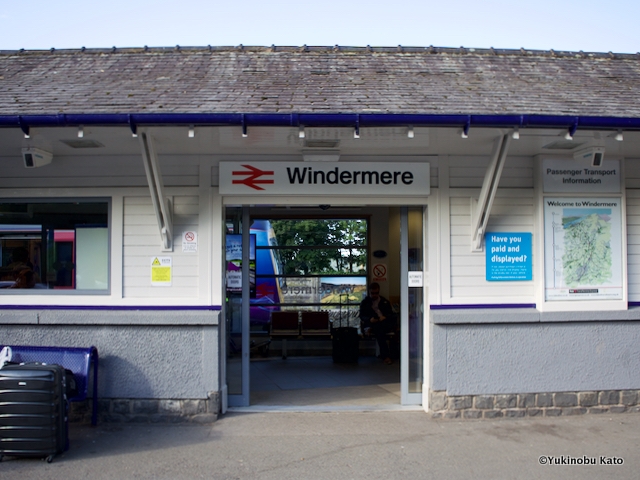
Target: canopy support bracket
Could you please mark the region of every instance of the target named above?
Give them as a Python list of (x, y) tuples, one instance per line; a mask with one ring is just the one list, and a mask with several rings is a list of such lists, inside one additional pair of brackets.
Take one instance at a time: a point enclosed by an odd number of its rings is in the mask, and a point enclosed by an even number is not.
[(171, 213), (171, 202), (164, 194), (164, 187), (158, 159), (154, 147), (153, 138), (144, 131), (139, 134), (139, 139), (142, 152), (142, 156), (153, 205), (159, 229), (161, 239), (162, 251), (173, 251), (173, 229)]
[(472, 233), (471, 250), (475, 252), (479, 252), (483, 251), (483, 240), (490, 215), (493, 203), (498, 187), (502, 172), (506, 159), (511, 139), (511, 134), (506, 134), (501, 137), (497, 138), (494, 147), (490, 163), (487, 168), (484, 179), (477, 206), (476, 211), (472, 213)]

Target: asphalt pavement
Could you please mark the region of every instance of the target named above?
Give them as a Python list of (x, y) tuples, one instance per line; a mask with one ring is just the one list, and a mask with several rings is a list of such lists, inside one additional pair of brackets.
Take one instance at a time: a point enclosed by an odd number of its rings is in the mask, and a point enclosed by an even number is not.
[(13, 479), (228, 479), (341, 479), (585, 479), (636, 479), (640, 477), (640, 414), (614, 414), (487, 420), (454, 420), (434, 419), (421, 411), (370, 412), (296, 413), (290, 412), (228, 413), (212, 424), (102, 424), (95, 427), (70, 424), (70, 449), (49, 464), (40, 459), (5, 457), (0, 465), (0, 478)]

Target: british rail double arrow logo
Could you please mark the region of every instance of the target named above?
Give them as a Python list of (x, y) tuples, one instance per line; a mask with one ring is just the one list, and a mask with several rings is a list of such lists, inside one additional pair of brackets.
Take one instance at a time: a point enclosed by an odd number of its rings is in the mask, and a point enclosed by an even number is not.
[(257, 184), (273, 184), (275, 179), (261, 179), (262, 176), (274, 175), (274, 170), (269, 171), (261, 170), (249, 165), (241, 165), (248, 170), (242, 171), (232, 171), (232, 177), (243, 176), (246, 178), (232, 180), (232, 184), (243, 184), (251, 188), (258, 190), (265, 190)]

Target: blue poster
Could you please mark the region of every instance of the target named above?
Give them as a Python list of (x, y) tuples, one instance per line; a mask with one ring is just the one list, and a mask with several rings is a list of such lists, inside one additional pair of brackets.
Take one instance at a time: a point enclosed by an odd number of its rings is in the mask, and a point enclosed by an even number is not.
[(485, 234), (486, 266), (486, 281), (521, 281), (532, 280), (532, 233), (504, 233), (488, 232)]

